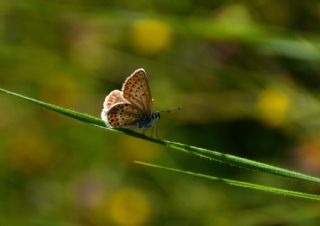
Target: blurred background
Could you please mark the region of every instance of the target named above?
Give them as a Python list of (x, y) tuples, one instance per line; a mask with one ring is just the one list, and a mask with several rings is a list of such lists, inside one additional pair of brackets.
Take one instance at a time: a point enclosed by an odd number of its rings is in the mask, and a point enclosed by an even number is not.
[[(38, 99), (99, 117), (105, 96), (113, 89), (119, 89), (126, 77), (138, 68), (143, 67), (149, 75), (155, 110), (181, 106), (182, 110), (163, 115), (157, 125), (159, 137), (228, 153), (320, 176), (320, 91), (320, 2), (315, 0), (305, 1), (234, 1), (156, 0), (144, 1), (58, 0), (52, 1), (30, 0), (22, 1), (0, 0), (0, 87)], [(137, 166), (132, 160), (151, 162), (213, 175), (308, 192), (319, 193), (320, 186), (230, 167), (185, 155), (148, 142), (109, 132), (60, 115), (12, 97), (0, 94), (0, 225), (16, 226), (21, 225), (98, 226), (102, 225), (125, 226), (161, 225), (210, 226), (216, 225), (265, 226), (320, 225), (320, 203), (237, 188), (191, 177)]]

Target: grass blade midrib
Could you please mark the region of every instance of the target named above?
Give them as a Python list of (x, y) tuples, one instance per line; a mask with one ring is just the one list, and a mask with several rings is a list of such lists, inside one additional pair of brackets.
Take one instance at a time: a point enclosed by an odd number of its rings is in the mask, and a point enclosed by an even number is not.
[(239, 157), (234, 155), (226, 154), (216, 151), (211, 150), (188, 145), (180, 143), (148, 137), (142, 134), (126, 129), (117, 129), (107, 128), (102, 120), (93, 116), (86, 114), (81, 113), (76, 111), (64, 108), (38, 100), (13, 92), (0, 88), (0, 91), (23, 99), (62, 114), (96, 126), (102, 127), (109, 130), (116, 132), (121, 133), (152, 142), (159, 144), (164, 145), (172, 149), (195, 155), (207, 159), (220, 162), (221, 163), (229, 165), (247, 169), (276, 175), (290, 178), (300, 180), (316, 183), (320, 183), (320, 178), (289, 170), (282, 168), (259, 162)]

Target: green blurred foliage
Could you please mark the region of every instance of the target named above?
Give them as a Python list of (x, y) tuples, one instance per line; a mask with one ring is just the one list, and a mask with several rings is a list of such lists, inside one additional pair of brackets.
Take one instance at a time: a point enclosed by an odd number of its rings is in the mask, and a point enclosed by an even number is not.
[[(320, 82), (320, 3), (316, 1), (196, 1), (192, 0), (112, 1), (91, 0), (46, 1), (34, 0), (21, 1), (1, 0), (0, 5), (0, 79), (1, 87), (69, 108), (99, 116), (104, 98), (111, 90), (120, 88), (123, 81), (136, 68), (144, 67), (149, 76), (154, 100), (154, 110), (180, 106), (183, 110), (163, 115), (157, 126), (160, 138), (172, 140), (231, 153), (316, 175), (320, 174), (319, 94)], [(241, 225), (245, 226), (306, 225), (320, 225), (320, 204), (234, 188), (184, 176), (139, 167), (133, 164), (133, 160), (154, 162), (209, 174), (318, 193), (319, 187), (272, 176), (227, 167), (171, 152), (156, 145), (97, 129), (10, 97), (0, 96), (0, 225), (59, 225), (63, 226), (106, 225), (132, 226), (145, 225)]]

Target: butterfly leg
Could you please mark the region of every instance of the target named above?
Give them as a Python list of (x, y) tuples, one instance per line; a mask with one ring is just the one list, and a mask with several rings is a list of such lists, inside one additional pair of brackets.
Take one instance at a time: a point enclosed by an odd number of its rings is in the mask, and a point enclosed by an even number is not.
[(158, 135), (158, 130), (156, 126), (156, 137), (159, 138), (160, 138)]
[(150, 133), (151, 137), (153, 137), (153, 129), (155, 128), (151, 127), (151, 135)]
[(158, 133), (157, 127), (154, 125), (154, 127), (152, 127), (152, 131), (155, 131), (155, 138), (159, 138)]

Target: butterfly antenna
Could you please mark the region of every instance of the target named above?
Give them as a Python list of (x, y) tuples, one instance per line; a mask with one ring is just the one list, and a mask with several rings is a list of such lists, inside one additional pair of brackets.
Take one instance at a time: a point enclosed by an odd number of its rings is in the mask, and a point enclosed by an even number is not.
[(166, 112), (170, 113), (171, 111), (178, 110), (182, 109), (182, 107), (178, 107), (176, 108), (171, 108), (164, 110), (157, 111), (160, 113), (161, 112)]

